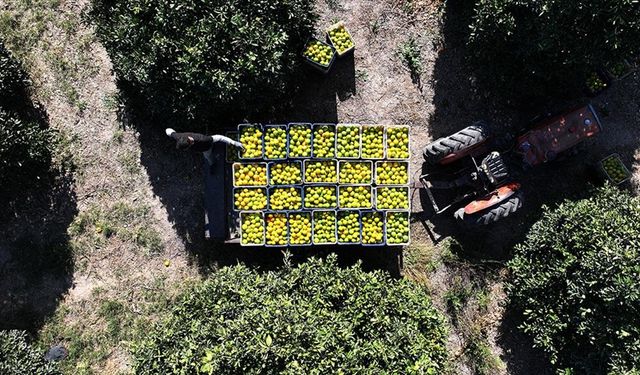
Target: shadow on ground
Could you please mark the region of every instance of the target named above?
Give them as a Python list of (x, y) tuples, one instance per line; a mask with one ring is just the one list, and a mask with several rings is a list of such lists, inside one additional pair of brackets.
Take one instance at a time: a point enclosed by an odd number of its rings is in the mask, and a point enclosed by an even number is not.
[[(0, 213), (0, 329), (25, 329), (34, 332), (40, 328), (47, 318), (54, 313), (63, 294), (71, 287), (74, 264), (72, 250), (69, 243), (67, 228), (77, 214), (77, 208), (72, 176), (65, 171), (52, 169), (48, 160), (42, 171), (30, 170), (34, 179), (28, 182), (22, 190), (14, 193), (11, 200)], [(36, 119), (48, 128), (47, 115), (43, 111)]]
[[(146, 168), (154, 192), (166, 208), (168, 217), (184, 243), (191, 261), (204, 275), (219, 267), (241, 263), (261, 269), (273, 269), (281, 266), (285, 255), (281, 250), (270, 248), (252, 248), (206, 240), (204, 224), (204, 187), (202, 173), (202, 155), (176, 150), (174, 142), (165, 135), (164, 127), (173, 127), (160, 117), (155, 117), (145, 111), (144, 101), (137, 98), (135, 92), (124, 83), (120, 82), (119, 86), (126, 102), (125, 110), (121, 115), (123, 125), (133, 127), (138, 131), (141, 148), (141, 163)], [(256, 122), (264, 124), (273, 124), (295, 122), (338, 123), (337, 100), (345, 100), (356, 93), (354, 55), (348, 55), (337, 61), (329, 74), (323, 74), (308, 67), (301, 78), (300, 91), (289, 98), (290, 102), (274, 115), (263, 117), (246, 117), (245, 113), (237, 111), (225, 118), (217, 119), (222, 129), (234, 130), (238, 122)], [(292, 262), (299, 262), (311, 256), (322, 257), (337, 252), (340, 264), (347, 266), (361, 260), (365, 269), (384, 269), (398, 277), (401, 252), (390, 249), (376, 249), (357, 247), (308, 248), (290, 249)], [(189, 131), (193, 129), (175, 129), (179, 131)]]

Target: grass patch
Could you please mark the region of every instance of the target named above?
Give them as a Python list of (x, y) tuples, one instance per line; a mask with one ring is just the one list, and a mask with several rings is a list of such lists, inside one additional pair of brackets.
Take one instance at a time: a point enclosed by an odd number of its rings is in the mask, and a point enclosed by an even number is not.
[(58, 363), (63, 373), (84, 375), (85, 374), (101, 374), (107, 366), (107, 362), (115, 356), (128, 356), (129, 343), (137, 338), (144, 337), (151, 323), (168, 310), (177, 294), (186, 284), (168, 284), (163, 276), (149, 280), (149, 284), (132, 292), (134, 288), (125, 281), (113, 287), (95, 287), (91, 292), (91, 298), (76, 304), (61, 305), (41, 330), (38, 341), (41, 351), (46, 351), (51, 345), (62, 344), (68, 351), (68, 358)]
[(410, 73), (413, 83), (421, 87), (420, 76), (423, 72), (423, 64), (420, 46), (418, 44), (415, 38), (412, 36), (400, 45), (398, 53), (403, 63)]
[(141, 171), (141, 167), (139, 162), (139, 158), (137, 153), (130, 151), (125, 151), (119, 155), (118, 158), (119, 161), (123, 167), (129, 174), (134, 175), (138, 175)]
[(125, 202), (118, 202), (106, 210), (94, 206), (79, 214), (69, 227), (69, 233), (75, 237), (76, 247), (89, 249), (100, 248), (114, 236), (123, 241), (128, 242), (143, 250), (148, 254), (160, 253), (162, 246), (162, 240), (160, 234), (152, 227), (153, 221), (148, 206), (133, 206)]
[(444, 301), (446, 302), (447, 310), (451, 317), (454, 324), (458, 326), (459, 317), (462, 311), (473, 294), (473, 286), (468, 283), (464, 283), (461, 277), (457, 276), (454, 278), (452, 287), (444, 295)]
[(488, 339), (484, 330), (479, 327), (467, 338), (467, 341), (465, 353), (475, 374), (480, 375), (489, 375), (497, 373), (504, 369), (506, 367), (504, 363), (498, 356), (494, 354), (491, 347), (488, 343)]

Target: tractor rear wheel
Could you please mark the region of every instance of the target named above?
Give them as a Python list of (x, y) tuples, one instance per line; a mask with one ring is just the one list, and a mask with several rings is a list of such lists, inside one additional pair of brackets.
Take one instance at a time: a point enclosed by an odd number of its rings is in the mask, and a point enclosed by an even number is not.
[(441, 138), (427, 145), (424, 151), (424, 155), (425, 161), (432, 165), (438, 164), (446, 158), (452, 161), (460, 158), (468, 154), (471, 149), (481, 144), (487, 140), (489, 136), (489, 125), (482, 121), (479, 121), (447, 137)]
[(454, 214), (455, 218), (461, 221), (466, 225), (473, 226), (487, 225), (498, 221), (503, 218), (507, 217), (515, 212), (522, 207), (523, 201), (523, 195), (522, 191), (517, 191), (510, 197), (491, 207), (479, 212), (467, 216), (464, 212), (464, 207), (457, 210)]

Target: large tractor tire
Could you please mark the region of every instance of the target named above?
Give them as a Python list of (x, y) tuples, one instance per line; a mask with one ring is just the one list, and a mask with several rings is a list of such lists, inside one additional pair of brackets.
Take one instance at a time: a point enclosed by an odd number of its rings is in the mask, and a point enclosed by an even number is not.
[(475, 226), (488, 225), (498, 221), (514, 213), (523, 206), (523, 195), (522, 191), (516, 191), (513, 195), (497, 204), (496, 205), (476, 213), (468, 215), (464, 213), (464, 207), (457, 210), (454, 214), (455, 218), (459, 220), (468, 226)]
[(447, 137), (441, 138), (427, 145), (423, 153), (426, 162), (432, 165), (455, 161), (470, 153), (475, 148), (483, 143), (488, 139), (490, 131), (488, 124), (482, 121), (479, 121)]

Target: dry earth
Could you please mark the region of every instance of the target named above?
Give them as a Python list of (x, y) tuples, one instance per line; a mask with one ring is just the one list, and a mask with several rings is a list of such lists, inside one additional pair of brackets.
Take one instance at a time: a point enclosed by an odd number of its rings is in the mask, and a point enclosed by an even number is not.
[[(34, 81), (37, 97), (49, 115), (51, 127), (60, 131), (67, 141), (57, 163), (75, 165), (69, 202), (71, 217), (63, 221), (73, 255), (74, 269), (67, 277), (69, 284), (47, 279), (3, 298), (3, 314), (16, 314), (27, 309), (50, 319), (40, 327), (40, 343), (44, 346), (61, 343), (69, 347), (76, 362), (63, 364), (67, 373), (126, 373), (131, 369), (127, 352), (129, 333), (113, 335), (113, 319), (121, 320), (120, 329), (126, 331), (148, 324), (182, 287), (223, 265), (243, 259), (224, 248), (209, 245), (203, 238), (202, 181), (198, 158), (173, 151), (162, 134), (135, 123), (120, 104), (109, 58), (90, 27), (80, 20), (88, 1), (40, 0), (29, 2), (14, 0), (0, 5), (0, 24), (7, 44), (26, 65)], [(448, 10), (438, 1), (367, 0), (319, 1), (321, 17), (318, 30), (340, 18), (347, 24), (358, 46), (353, 56), (340, 61), (329, 76), (310, 75), (291, 112), (281, 119), (258, 119), (262, 121), (294, 121), (411, 124), (412, 149), (411, 173), (415, 176), (421, 171), (421, 149), (431, 140), (457, 130), (482, 117), (503, 125), (526, 118), (478, 91), (463, 61), (463, 47), (452, 26), (446, 24)], [(594, 161), (612, 151), (620, 152), (635, 172), (630, 188), (640, 192), (640, 74), (634, 74), (593, 101), (605, 116), (605, 131), (582, 158), (546, 168), (527, 179), (528, 208), (519, 217), (488, 233), (460, 233), (448, 219), (425, 221), (420, 192), (414, 193), (413, 245), (403, 252), (403, 274), (429, 287), (439, 308), (447, 312), (453, 328), (449, 344), (453, 357), (452, 373), (531, 374), (549, 372), (539, 354), (529, 348), (530, 342), (514, 330), (515, 319), (506, 314), (502, 285), (504, 278), (503, 264), (514, 241), (518, 240), (539, 212), (539, 205), (578, 195), (590, 179), (585, 177)], [(419, 47), (422, 72), (413, 76), (398, 54), (403, 44), (413, 37)], [(14, 236), (25, 223), (18, 218), (11, 225)], [(38, 309), (43, 297), (54, 308)]]

